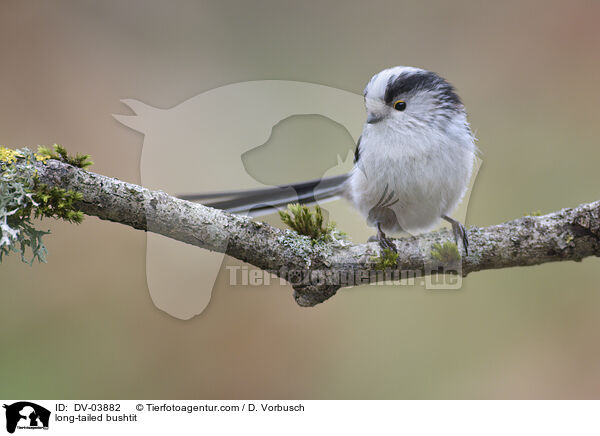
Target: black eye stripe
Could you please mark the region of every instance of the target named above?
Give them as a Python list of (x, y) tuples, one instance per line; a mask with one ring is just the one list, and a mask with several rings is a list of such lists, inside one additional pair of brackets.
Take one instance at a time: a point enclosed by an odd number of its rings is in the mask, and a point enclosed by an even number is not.
[(429, 71), (420, 71), (418, 72), (405, 72), (395, 76), (391, 76), (388, 80), (387, 86), (385, 91), (384, 100), (386, 104), (391, 105), (399, 96), (413, 93), (417, 91), (424, 90), (434, 91), (445, 101), (452, 105), (457, 106), (461, 104), (460, 98), (455, 92), (453, 87), (441, 77), (434, 73)]

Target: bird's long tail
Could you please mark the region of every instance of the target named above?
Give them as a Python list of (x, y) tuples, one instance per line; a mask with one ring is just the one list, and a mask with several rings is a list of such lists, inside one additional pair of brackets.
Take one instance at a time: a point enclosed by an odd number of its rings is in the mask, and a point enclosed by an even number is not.
[(291, 203), (310, 204), (339, 197), (342, 193), (344, 183), (349, 175), (345, 174), (288, 185), (256, 189), (195, 194), (178, 195), (181, 199), (199, 202), (206, 206), (224, 210), (233, 213), (242, 213), (254, 216), (266, 215), (273, 212), (273, 208), (281, 208)]

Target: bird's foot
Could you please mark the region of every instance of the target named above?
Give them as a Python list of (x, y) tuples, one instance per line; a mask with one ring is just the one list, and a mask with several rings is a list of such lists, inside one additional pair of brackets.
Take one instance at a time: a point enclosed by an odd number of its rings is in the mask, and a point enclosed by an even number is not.
[(459, 240), (462, 241), (463, 246), (465, 251), (465, 255), (468, 256), (468, 248), (469, 242), (466, 228), (458, 221), (448, 217), (444, 216), (443, 218), (447, 221), (451, 223), (452, 227), (453, 234), (457, 245), (459, 244)]
[(379, 244), (383, 251), (384, 250), (388, 249), (395, 253), (397, 253), (397, 249), (392, 239), (391, 239), (384, 236), (379, 239)]
[(391, 238), (388, 238), (378, 224), (378, 230), (377, 234), (369, 237), (367, 242), (378, 242), (382, 250), (388, 249), (395, 253), (398, 252), (394, 242)]

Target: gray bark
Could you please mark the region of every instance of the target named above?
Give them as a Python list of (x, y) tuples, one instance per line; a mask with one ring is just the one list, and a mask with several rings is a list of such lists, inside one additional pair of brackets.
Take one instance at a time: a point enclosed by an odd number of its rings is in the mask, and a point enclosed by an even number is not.
[[(391, 277), (375, 269), (373, 257), (380, 254), (378, 243), (356, 244), (338, 241), (313, 244), (309, 238), (241, 216), (231, 214), (179, 199), (160, 191), (151, 191), (139, 186), (83, 170), (55, 160), (36, 164), (41, 183), (81, 192), (84, 198), (79, 207), (85, 214), (152, 232), (209, 250), (222, 252), (287, 279), (294, 286), (296, 302), (303, 306), (312, 306), (332, 297), (340, 287), (377, 282)], [(453, 241), (451, 233), (445, 230), (396, 240), (399, 255), (398, 270), (424, 276), (435, 274), (458, 274), (465, 276), (474, 271), (529, 265), (568, 260), (580, 261), (587, 256), (600, 256), (600, 200), (540, 216), (527, 216), (489, 227), (469, 227), (468, 232), (470, 243), (468, 256), (445, 265), (433, 260), (431, 252), (433, 243)]]

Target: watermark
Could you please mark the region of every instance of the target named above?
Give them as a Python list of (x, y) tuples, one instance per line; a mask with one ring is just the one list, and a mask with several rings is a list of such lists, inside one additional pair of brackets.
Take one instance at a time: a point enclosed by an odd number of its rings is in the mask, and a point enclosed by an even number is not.
[[(259, 189), (274, 186), (265, 182), (269, 175), (289, 172), (304, 168), (310, 179), (346, 174), (352, 169), (355, 148), (366, 118), (363, 95), (328, 86), (312, 83), (282, 80), (260, 80), (232, 84), (203, 92), (169, 109), (160, 109), (133, 99), (122, 100), (135, 115), (113, 115), (120, 123), (144, 134), (140, 169), (142, 185), (150, 189), (160, 190), (173, 194)], [(188, 319), (201, 313), (209, 303), (215, 281), (222, 268), (229, 268), (223, 253), (204, 250), (151, 232), (163, 223), (154, 222), (154, 210), (148, 209), (147, 214), (146, 278), (152, 300), (157, 307), (177, 318)], [(316, 201), (336, 222), (341, 230), (358, 229), (349, 234), (354, 242), (364, 242), (378, 229), (369, 228), (359, 213), (336, 213), (336, 203), (324, 203)], [(394, 193), (390, 188), (383, 196), (373, 197), (373, 219), (392, 221), (397, 200)], [(249, 270), (246, 278), (240, 276), (236, 284), (252, 286), (267, 285), (266, 275)], [(307, 141), (323, 141), (322, 146), (303, 160)], [(464, 223), (469, 192), (463, 197), (463, 204), (453, 216)], [(460, 273), (441, 286), (452, 290), (460, 287)], [(282, 186), (280, 194), (293, 202), (297, 195), (293, 188)], [(422, 279), (429, 290), (437, 286), (433, 276), (425, 274)], [(296, 149), (280, 152), (280, 145), (293, 142), (298, 141)], [(260, 170), (249, 170), (249, 163), (259, 161)], [(220, 242), (222, 252), (227, 247), (228, 241), (225, 237)], [(417, 286), (421, 279), (415, 275), (414, 281)], [(319, 132), (319, 137), (310, 137), (313, 132)], [(251, 211), (240, 210), (235, 213), (245, 214)], [(331, 137), (324, 138), (327, 132), (333, 132)], [(388, 238), (380, 238), (384, 244)]]
[(311, 269), (282, 269), (277, 271), (260, 269), (246, 266), (231, 265), (225, 267), (228, 272), (229, 286), (237, 286), (250, 287), (278, 285), (288, 287), (289, 285), (296, 286), (313, 286), (334, 285), (342, 287), (370, 285), (421, 286), (429, 290), (437, 290), (444, 289), (453, 290), (460, 289), (462, 282), (462, 276), (459, 268), (447, 268), (440, 266), (434, 266), (420, 270), (398, 269), (373, 270), (361, 269), (329, 269), (325, 270)]

